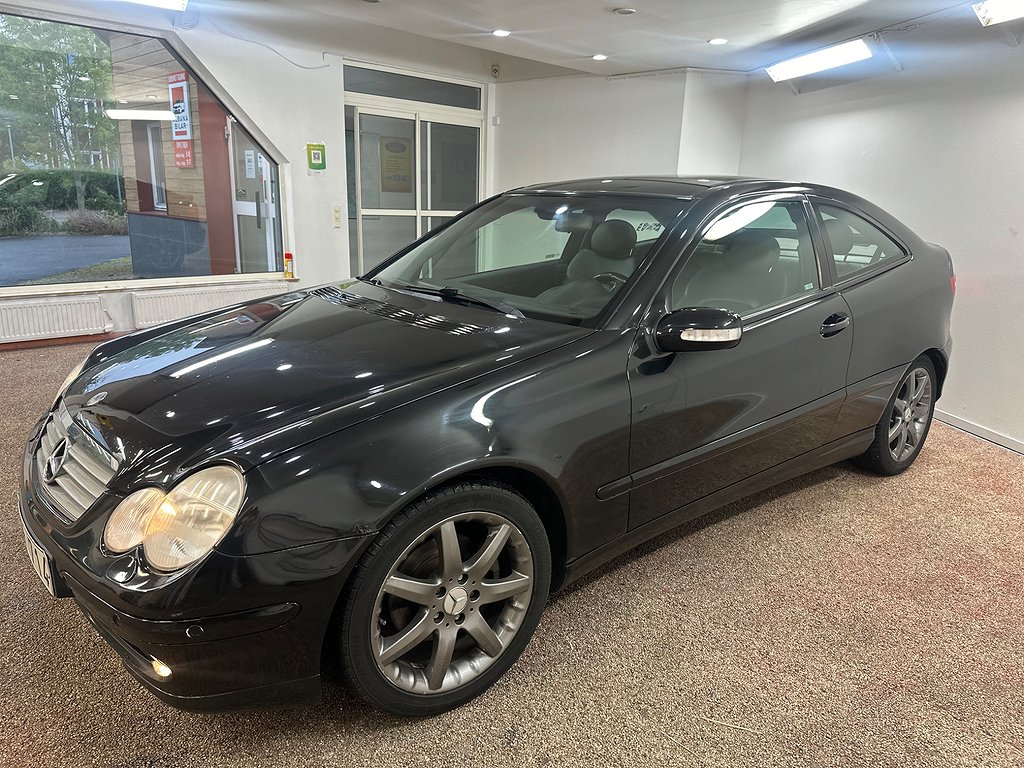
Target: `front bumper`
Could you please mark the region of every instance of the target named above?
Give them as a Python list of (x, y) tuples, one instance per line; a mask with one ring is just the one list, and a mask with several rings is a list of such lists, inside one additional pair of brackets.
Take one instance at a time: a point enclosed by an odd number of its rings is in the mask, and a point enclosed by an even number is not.
[(35, 492), (30, 447), (26, 452), (19, 505), (22, 522), (33, 540), (44, 549), (50, 559), (56, 597), (72, 597), (99, 633), (121, 657), (128, 671), (156, 696), (175, 707), (191, 710), (233, 710), (319, 701), (322, 647), (334, 607), (347, 578), (371, 537), (363, 536), (333, 540), (275, 552), (238, 557), (215, 552), (195, 569), (164, 585), (147, 585), (134, 589), (117, 583), (124, 556), (99, 573), (94, 572), (99, 558), (88, 555), (89, 544), (102, 530), (103, 517), (65, 529)]

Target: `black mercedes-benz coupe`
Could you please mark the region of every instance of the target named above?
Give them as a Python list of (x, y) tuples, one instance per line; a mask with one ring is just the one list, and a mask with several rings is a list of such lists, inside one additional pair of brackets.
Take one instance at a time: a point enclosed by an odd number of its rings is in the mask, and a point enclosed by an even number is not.
[(922, 448), (947, 371), (955, 279), (948, 251), (929, 244), (877, 207), (844, 191), (813, 185), (735, 178), (617, 178), (574, 181), (519, 189), (487, 200), (362, 276), (193, 317), (103, 343), (71, 372), (25, 447), (20, 506), (29, 558), (50, 593), (73, 598), (143, 686), (182, 709), (223, 709), (318, 699), (323, 657), (337, 657), (350, 685), (371, 704), (394, 713), (426, 715), (459, 706), (488, 688), (513, 664), (530, 639), (549, 594), (628, 548), (745, 495), (843, 459), (890, 476), (908, 468)]

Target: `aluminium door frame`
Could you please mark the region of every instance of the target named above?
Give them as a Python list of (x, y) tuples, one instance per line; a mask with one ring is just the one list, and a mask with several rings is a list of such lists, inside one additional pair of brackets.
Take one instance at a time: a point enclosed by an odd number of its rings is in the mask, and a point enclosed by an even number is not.
[[(465, 126), (478, 129), (477, 156), (478, 169), (477, 188), (477, 203), (484, 198), (486, 183), (486, 118), (483, 110), (467, 110), (399, 99), (393, 99), (345, 92), (345, 106), (353, 109), (353, 152), (355, 191), (355, 215), (357, 257), (356, 264), (359, 275), (365, 273), (363, 219), (365, 215), (385, 217), (414, 217), (416, 239), (424, 234), (424, 217), (457, 216), (462, 211), (434, 210), (423, 206), (422, 172), (423, 168), (422, 126), (423, 122)], [(360, 118), (364, 115), (410, 120), (414, 122), (415, 174), (413, 192), (416, 207), (410, 209), (364, 208), (362, 198)], [(430, 190), (428, 181), (427, 188), (428, 197)]]

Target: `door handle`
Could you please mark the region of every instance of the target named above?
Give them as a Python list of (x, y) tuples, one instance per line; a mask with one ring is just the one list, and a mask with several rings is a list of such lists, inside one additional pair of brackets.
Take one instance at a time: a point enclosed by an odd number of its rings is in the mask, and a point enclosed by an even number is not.
[(824, 338), (828, 338), (841, 332), (850, 326), (851, 322), (849, 316), (842, 314), (834, 314), (825, 319), (820, 328), (820, 335)]
[(260, 231), (262, 228), (262, 213), (261, 206), (262, 202), (260, 193), (257, 190), (255, 204), (256, 202), (256, 228)]

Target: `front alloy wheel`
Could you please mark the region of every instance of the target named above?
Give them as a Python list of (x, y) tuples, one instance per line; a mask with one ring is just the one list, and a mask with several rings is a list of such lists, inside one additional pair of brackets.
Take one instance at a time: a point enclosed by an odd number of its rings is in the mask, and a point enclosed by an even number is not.
[(349, 678), (358, 692), (376, 706), (400, 714), (431, 714), (451, 709), (476, 696), (496, 681), (521, 653), (535, 627), (546, 598), (550, 576), (550, 553), (544, 529), (532, 508), (515, 492), (502, 486), (465, 483), (438, 491), (411, 506), (386, 527), (360, 564), (342, 624), (342, 658)]

